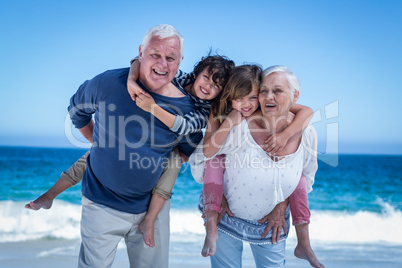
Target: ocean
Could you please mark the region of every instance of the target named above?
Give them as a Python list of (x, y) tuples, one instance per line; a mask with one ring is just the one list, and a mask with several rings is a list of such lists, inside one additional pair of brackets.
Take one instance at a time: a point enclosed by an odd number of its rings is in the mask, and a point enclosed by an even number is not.
[[(310, 237), (312, 246), (319, 260), (328, 267), (402, 267), (402, 156), (372, 155), (339, 155), (338, 165), (335, 167), (320, 161), (312, 191), (309, 195), (309, 203), (311, 211)], [(25, 204), (41, 195), (58, 180), (61, 172), (65, 170), (86, 151), (81, 149), (6, 147), (0, 147), (0, 178), (2, 184), (0, 190), (0, 267), (33, 267), (36, 260), (50, 258), (61, 263), (65, 262), (65, 267), (74, 267), (78, 256), (80, 233), (80, 185), (72, 187), (58, 197), (50, 210), (31, 211), (24, 208)], [(173, 191), (171, 215), (171, 232), (170, 267), (209, 267), (209, 260), (200, 256), (205, 232), (201, 216), (196, 207), (202, 186), (192, 178), (189, 166), (185, 164), (182, 168)], [(292, 226), (287, 243), (286, 255), (288, 267), (309, 267), (306, 261), (297, 259), (293, 255), (293, 250), (296, 244), (295, 232)], [(32, 266), (28, 265), (13, 255), (12, 247), (16, 245), (27, 245), (31, 248), (37, 248), (36, 255), (32, 255)], [(129, 267), (124, 251), (125, 245), (120, 243), (115, 267)], [(243, 258), (244, 267), (253, 267), (253, 259), (251, 251), (246, 246)], [(29, 261), (29, 253), (16, 250)]]

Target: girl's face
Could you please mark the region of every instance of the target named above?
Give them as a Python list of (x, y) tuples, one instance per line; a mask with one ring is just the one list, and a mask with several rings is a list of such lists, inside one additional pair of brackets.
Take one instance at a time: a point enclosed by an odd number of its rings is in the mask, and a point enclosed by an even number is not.
[(242, 98), (234, 100), (232, 100), (232, 108), (237, 110), (241, 112), (242, 116), (247, 117), (249, 116), (256, 111), (259, 105), (258, 98), (258, 94), (259, 90), (258, 87), (257, 87), (253, 85), (252, 91), (249, 94)]
[(219, 84), (215, 83), (212, 78), (214, 73), (214, 71), (210, 76), (206, 67), (197, 77), (193, 85), (194, 91), (193, 93), (197, 98), (205, 100), (211, 100), (215, 98), (221, 92), (222, 88)]

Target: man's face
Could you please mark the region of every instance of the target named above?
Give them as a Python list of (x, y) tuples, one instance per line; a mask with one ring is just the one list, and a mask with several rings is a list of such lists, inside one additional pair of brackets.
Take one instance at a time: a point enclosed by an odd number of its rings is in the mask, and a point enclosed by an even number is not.
[(141, 63), (140, 70), (140, 80), (150, 91), (157, 91), (161, 89), (172, 81), (177, 71), (178, 71), (182, 56), (180, 52), (180, 40), (176, 37), (172, 37), (161, 39), (156, 36), (152, 36), (144, 51), (140, 45), (139, 52), (139, 59)]

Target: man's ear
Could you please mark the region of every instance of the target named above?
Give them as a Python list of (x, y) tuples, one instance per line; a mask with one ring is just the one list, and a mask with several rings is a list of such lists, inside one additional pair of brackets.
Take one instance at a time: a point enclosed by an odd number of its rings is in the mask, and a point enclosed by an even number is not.
[(139, 49), (139, 55), (138, 53), (139, 57), (138, 55), (138, 60), (141, 62), (143, 54), (142, 53), (142, 47), (140, 44)]

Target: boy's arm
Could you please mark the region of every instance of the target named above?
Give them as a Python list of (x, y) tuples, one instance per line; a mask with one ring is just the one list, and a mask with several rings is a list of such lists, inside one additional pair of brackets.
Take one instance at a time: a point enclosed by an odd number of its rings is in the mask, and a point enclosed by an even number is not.
[(139, 60), (138, 62), (138, 57), (137, 57), (130, 61), (130, 68), (127, 81), (127, 88), (130, 95), (133, 101), (136, 101), (137, 96), (144, 92), (141, 88), (136, 82), (139, 76), (140, 64)]
[(269, 153), (273, 154), (277, 153), (284, 148), (290, 138), (296, 135), (301, 136), (304, 130), (308, 125), (311, 119), (315, 112), (309, 107), (298, 104), (294, 104), (291, 108), (290, 111), (295, 114), (294, 118), (287, 128), (280, 133), (278, 133), (275, 135), (271, 135), (265, 142), (264, 150)]
[(200, 100), (193, 98), (195, 106), (195, 110), (194, 110), (187, 114), (183, 115), (176, 115), (173, 125), (170, 130), (181, 135), (185, 135), (197, 132), (201, 130), (207, 126), (208, 120), (210, 113), (210, 103), (205, 101)]
[(187, 114), (183, 115), (175, 115), (170, 113), (155, 103), (155, 102), (151, 95), (145, 92), (137, 96), (136, 101), (137, 106), (146, 111), (151, 113), (168, 127), (172, 131), (181, 135), (185, 135), (193, 133), (198, 132), (206, 126), (208, 121), (208, 117), (210, 112), (210, 104), (207, 102), (203, 102), (199, 100), (194, 99), (195, 103), (196, 109)]
[[(133, 100), (136, 101), (137, 106), (146, 111), (151, 113), (167, 126), (172, 131), (181, 135), (185, 135), (200, 131), (202, 129), (206, 126), (210, 110), (210, 103), (205, 101), (200, 100), (193, 98), (195, 103), (196, 109), (185, 115), (175, 115), (168, 112), (158, 105), (155, 102), (150, 95), (142, 90), (136, 82), (139, 75), (140, 62), (136, 58), (131, 61), (131, 64), (127, 83), (127, 87), (130, 95)], [(185, 73), (179, 70), (176, 75), (174, 80), (172, 82), (175, 86), (183, 88), (188, 85), (194, 82), (193, 73)]]

